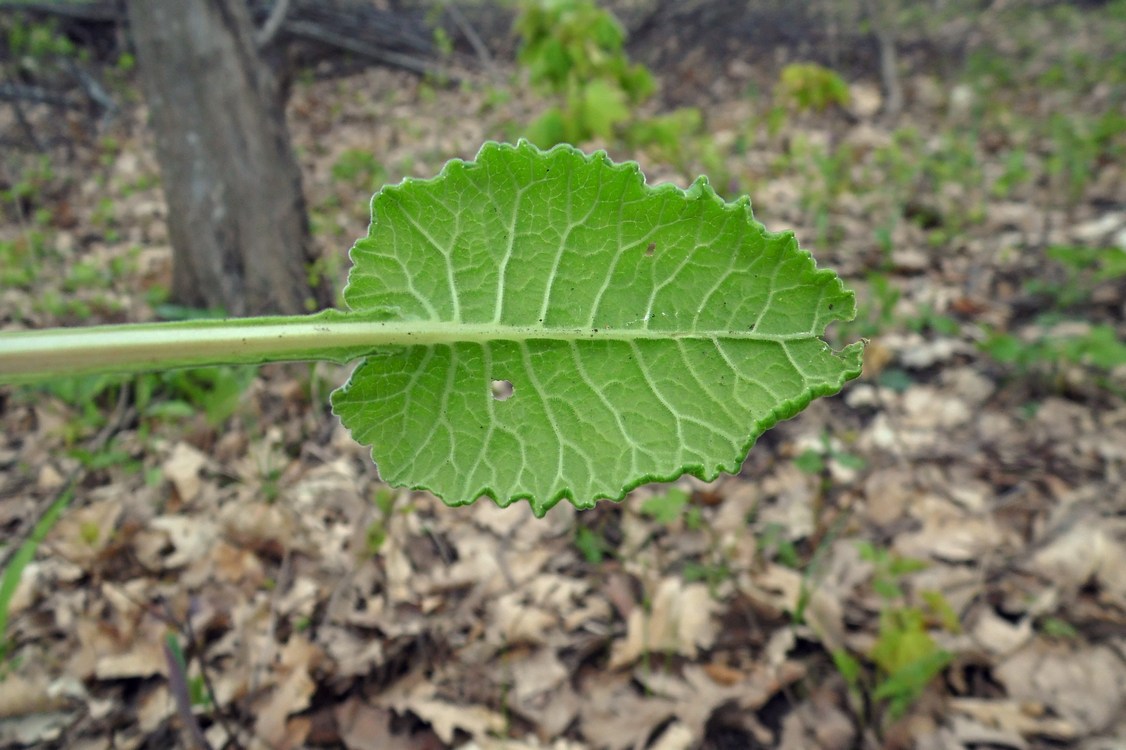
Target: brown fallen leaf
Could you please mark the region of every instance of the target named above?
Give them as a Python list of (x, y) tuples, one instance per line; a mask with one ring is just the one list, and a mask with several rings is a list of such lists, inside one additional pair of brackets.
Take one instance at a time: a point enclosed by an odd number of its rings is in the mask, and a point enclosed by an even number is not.
[(583, 736), (596, 747), (608, 750), (625, 750), (644, 746), (644, 742), (656, 728), (675, 715), (675, 702), (659, 696), (641, 697), (632, 683), (630, 676), (622, 674), (600, 675), (579, 687), (584, 700), (580, 713), (580, 726)]
[(289, 717), (294, 714), (307, 708), (316, 689), (316, 683), (310, 674), (322, 660), (321, 649), (301, 635), (293, 635), (282, 649), (279, 662), (274, 666), (279, 677), (275, 687), (264, 700), (258, 702), (256, 709), (255, 734), (270, 747), (284, 749), (300, 747), (311, 725), (307, 720), (298, 721)]
[(184, 441), (175, 445), (171, 453), (161, 466), (164, 475), (172, 484), (183, 503), (190, 503), (199, 493), (202, 485), (202, 481), (199, 475), (200, 471), (207, 463), (207, 456)]
[(17, 673), (13, 673), (5, 676), (0, 682), (0, 720), (40, 713), (46, 713), (60, 708), (65, 705), (65, 701), (51, 695), (46, 675), (33, 678), (26, 677)]
[(48, 538), (48, 542), (57, 553), (70, 562), (84, 566), (93, 562), (112, 540), (114, 531), (123, 509), (123, 504), (120, 499), (114, 498), (94, 502), (80, 508), (70, 510), (59, 519)]
[(1066, 719), (1047, 715), (1033, 705), (1015, 700), (998, 700), (974, 698), (953, 698), (948, 702), (949, 709), (956, 714), (963, 714), (989, 727), (1018, 738), (1029, 737), (1042, 737), (1051, 738), (1059, 742), (1068, 742), (1076, 738), (1078, 729), (1076, 725)]
[(333, 714), (336, 720), (340, 738), (347, 750), (387, 750), (405, 745), (405, 739), (397, 744), (390, 728), (392, 714), (388, 710), (372, 706), (357, 697), (352, 697), (334, 708)]
[(1126, 669), (1119, 654), (1108, 646), (1056, 645), (1039, 638), (1011, 656), (995, 668), (995, 675), (1013, 699), (1042, 705), (1071, 725), (1071, 737), (1101, 733), (1112, 727), (1126, 709)]
[(647, 652), (675, 653), (694, 659), (700, 648), (709, 648), (717, 635), (717, 625), (712, 617), (717, 607), (706, 585), (697, 583), (685, 584), (680, 577), (669, 577), (660, 582), (653, 596), (650, 610), (634, 609), (627, 620), (627, 633), (625, 639), (614, 643), (609, 665), (611, 669), (631, 664)]

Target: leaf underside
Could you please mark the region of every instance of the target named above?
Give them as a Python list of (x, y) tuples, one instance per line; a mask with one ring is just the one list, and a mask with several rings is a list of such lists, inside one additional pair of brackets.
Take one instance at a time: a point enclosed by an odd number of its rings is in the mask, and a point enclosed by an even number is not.
[[(450, 343), (384, 348), (366, 359), (332, 398), (333, 408), (358, 441), (369, 446), (385, 482), (431, 491), (450, 505), (468, 504), (484, 494), (503, 506), (524, 498), (539, 516), (564, 497), (583, 509), (602, 499), (617, 499), (643, 482), (671, 480), (686, 473), (708, 480), (737, 469), (757, 437), (779, 420), (792, 417), (816, 397), (834, 393), (861, 371), (861, 343), (834, 353), (820, 338), (829, 322), (852, 319), (855, 299), (833, 272), (819, 269), (790, 233), (769, 233), (752, 218), (747, 198), (726, 204), (701, 177), (686, 191), (671, 185), (648, 186), (635, 163), (614, 164), (602, 151), (589, 156), (565, 144), (545, 152), (524, 142), (484, 145), (473, 162), (450, 161), (438, 177), (386, 187), (373, 197), (371, 231), (351, 249), (353, 265), (343, 297), (352, 311), (388, 320), (447, 323)], [(501, 382), (512, 385), (511, 397), (500, 401), (493, 390)]]

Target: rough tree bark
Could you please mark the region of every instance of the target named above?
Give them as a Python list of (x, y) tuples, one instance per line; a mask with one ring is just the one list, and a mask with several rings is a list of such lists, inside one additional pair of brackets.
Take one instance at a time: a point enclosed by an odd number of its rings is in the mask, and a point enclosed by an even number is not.
[(185, 305), (223, 308), (231, 315), (300, 312), (327, 304), (332, 297), (324, 284), (310, 285), (308, 267), (313, 258), (300, 174), (286, 128), (280, 84), (254, 40), (254, 30), (245, 0), (127, 0), (128, 16), (137, 53), (140, 79), (149, 109), (169, 212), (168, 222), (173, 251), (173, 299)]

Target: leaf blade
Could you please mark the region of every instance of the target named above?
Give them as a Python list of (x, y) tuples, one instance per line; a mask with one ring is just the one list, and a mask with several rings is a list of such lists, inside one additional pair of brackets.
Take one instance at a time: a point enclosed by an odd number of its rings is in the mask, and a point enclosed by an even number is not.
[[(854, 300), (833, 272), (818, 269), (789, 233), (769, 233), (751, 217), (747, 200), (724, 203), (702, 178), (685, 191), (670, 185), (648, 187), (635, 163), (614, 164), (601, 152), (588, 156), (566, 145), (544, 152), (524, 142), (516, 145), (486, 144), (473, 162), (453, 161), (433, 180), (407, 180), (374, 196), (370, 234), (356, 243), (345, 299), (353, 310), (369, 316), (383, 309), (389, 319), (448, 323), (453, 331), (473, 329), (473, 340), (383, 350), (354, 372), (350, 382), (333, 394), (333, 408), (360, 443), (370, 444), (384, 480), (431, 491), (451, 504), (465, 504), (484, 494), (503, 505), (525, 498), (539, 516), (564, 497), (585, 508), (602, 498), (617, 499), (643, 482), (670, 480), (686, 472), (708, 480), (737, 467), (759, 434), (860, 373), (860, 344), (834, 354), (819, 337), (829, 322), (852, 317)], [(494, 402), (490, 385), (496, 379), (514, 384), (513, 398)]]

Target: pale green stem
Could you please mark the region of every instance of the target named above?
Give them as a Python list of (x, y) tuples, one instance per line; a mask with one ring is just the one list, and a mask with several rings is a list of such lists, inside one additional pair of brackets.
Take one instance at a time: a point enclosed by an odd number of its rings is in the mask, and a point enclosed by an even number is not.
[(216, 320), (47, 329), (0, 333), (0, 383), (25, 383), (60, 377), (109, 373), (134, 373), (162, 369), (223, 364), (258, 363), (280, 359), (293, 359), (294, 350), (310, 350), (317, 324), (298, 318), (254, 318), (234, 321)]
[(594, 339), (626, 341), (653, 338), (740, 338), (779, 342), (808, 338), (811, 334), (759, 334), (747, 331), (698, 331), (688, 333), (642, 327), (592, 328), (517, 326), (496, 323), (472, 324), (443, 321), (380, 321), (361, 314), (330, 310), (314, 315), (97, 326), (20, 331), (0, 331), (0, 384), (30, 383), (61, 377), (114, 373), (137, 373), (178, 368), (262, 363), (284, 361), (323, 360), (344, 363), (369, 354), (382, 347), (541, 339), (563, 340)]

